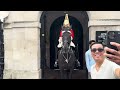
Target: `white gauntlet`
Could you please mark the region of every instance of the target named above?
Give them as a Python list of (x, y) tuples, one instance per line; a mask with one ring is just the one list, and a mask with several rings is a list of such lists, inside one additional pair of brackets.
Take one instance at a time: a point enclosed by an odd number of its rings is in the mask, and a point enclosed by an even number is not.
[(58, 40), (60, 44), (62, 41), (62, 37), (59, 37), (59, 40)]
[(62, 37), (59, 37), (59, 41), (58, 39), (59, 43), (57, 47), (59, 48), (62, 47)]

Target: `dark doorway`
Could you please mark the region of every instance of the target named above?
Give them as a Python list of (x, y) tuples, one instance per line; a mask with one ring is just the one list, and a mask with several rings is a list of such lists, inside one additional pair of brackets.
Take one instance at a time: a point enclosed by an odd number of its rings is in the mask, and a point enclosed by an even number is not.
[(73, 31), (74, 29), (75, 37), (73, 41), (77, 47), (78, 44), (78, 46), (79, 60), (81, 64), (81, 67), (74, 70), (73, 75), (73, 79), (82, 79), (87, 78), (86, 68), (83, 67), (86, 67), (85, 63), (84, 56), (86, 49), (86, 44), (88, 41), (88, 17), (86, 12), (84, 11), (46, 11), (42, 13), (40, 22), (41, 24), (40, 34), (40, 38), (41, 56), (41, 60), (42, 78), (45, 79), (59, 79), (60, 77), (59, 69), (54, 67), (55, 57), (55, 45), (56, 47), (58, 43), (58, 39), (61, 27), (63, 23), (64, 19), (65, 13), (68, 13), (70, 22), (70, 23), (72, 26)]
[[(56, 69), (54, 66), (55, 58), (56, 54), (55, 51), (55, 47), (57, 47), (58, 43), (59, 35), (61, 28), (62, 24), (63, 26), (64, 16), (62, 16), (58, 18), (52, 23), (50, 30), (50, 68), (52, 69)], [(75, 34), (75, 39), (74, 37), (73, 41), (75, 44), (76, 48), (78, 48), (78, 53), (79, 55), (77, 56), (81, 56), (79, 58), (80, 64), (81, 62), (81, 68), (84, 68), (83, 67), (83, 30), (81, 25), (79, 21), (75, 18), (71, 16), (69, 16), (70, 23), (72, 26), (72, 28)], [(80, 67), (78, 68), (76, 66), (76, 70), (77, 69), (79, 69)], [(57, 68), (58, 70), (58, 67)]]
[(3, 30), (2, 26), (3, 24), (0, 20), (0, 79), (3, 79), (3, 75), (4, 65), (4, 44), (3, 34)]

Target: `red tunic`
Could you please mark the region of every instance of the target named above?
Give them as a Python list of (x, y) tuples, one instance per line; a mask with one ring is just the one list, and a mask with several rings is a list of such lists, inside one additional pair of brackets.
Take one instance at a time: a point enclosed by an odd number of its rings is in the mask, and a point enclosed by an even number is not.
[[(74, 33), (72, 29), (70, 30), (71, 34), (71, 37), (74, 38)], [(61, 38), (62, 36), (62, 31), (61, 29), (60, 36)]]

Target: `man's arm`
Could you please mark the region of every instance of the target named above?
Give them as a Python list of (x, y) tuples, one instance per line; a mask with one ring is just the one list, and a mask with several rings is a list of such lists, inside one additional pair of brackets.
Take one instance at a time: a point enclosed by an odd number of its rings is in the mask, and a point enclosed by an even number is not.
[(70, 30), (72, 38), (74, 38), (74, 34), (73, 29)]
[(116, 68), (118, 69), (115, 69), (115, 74), (119, 79), (120, 77), (120, 68)]
[(62, 37), (62, 31), (61, 29), (59, 37)]
[(113, 72), (116, 78), (120, 78), (120, 66), (117, 64), (113, 62), (111, 63)]

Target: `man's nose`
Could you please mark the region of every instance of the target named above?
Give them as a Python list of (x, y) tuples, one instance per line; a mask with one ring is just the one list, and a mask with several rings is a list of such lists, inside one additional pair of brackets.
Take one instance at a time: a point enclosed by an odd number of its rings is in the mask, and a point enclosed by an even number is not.
[(99, 53), (99, 51), (97, 49), (95, 53)]

